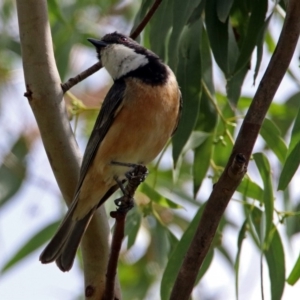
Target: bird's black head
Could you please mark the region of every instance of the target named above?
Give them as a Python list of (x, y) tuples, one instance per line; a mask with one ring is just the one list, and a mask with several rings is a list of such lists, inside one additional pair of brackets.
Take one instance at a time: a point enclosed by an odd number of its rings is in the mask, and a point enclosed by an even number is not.
[(98, 56), (102, 63), (114, 80), (126, 77), (137, 77), (147, 83), (156, 84), (163, 83), (167, 77), (167, 70), (165, 65), (161, 61), (157, 55), (140, 45), (131, 38), (117, 32), (107, 34), (100, 40), (92, 39), (88, 39), (96, 48)]

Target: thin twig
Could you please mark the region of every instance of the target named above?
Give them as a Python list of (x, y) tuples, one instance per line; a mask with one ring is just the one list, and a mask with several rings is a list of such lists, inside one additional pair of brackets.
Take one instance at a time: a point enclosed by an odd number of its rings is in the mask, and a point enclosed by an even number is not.
[(137, 27), (131, 34), (130, 36), (132, 39), (136, 39), (148, 23), (159, 6), (161, 4), (162, 0), (156, 0), (148, 12), (145, 16), (144, 18)]
[(81, 73), (74, 77), (69, 79), (68, 81), (62, 84), (61, 85), (63, 92), (65, 93), (71, 88), (78, 83), (82, 81), (102, 68), (102, 65), (100, 61), (95, 64)]
[(110, 256), (107, 269), (106, 278), (106, 285), (103, 300), (111, 300), (115, 299), (114, 293), (115, 279), (117, 272), (117, 267), (119, 255), (121, 247), (125, 232), (125, 222), (127, 211), (115, 211), (110, 213), (111, 217), (116, 219), (114, 233), (112, 241), (111, 250)]
[(124, 236), (125, 225), (125, 221), (127, 213), (133, 206), (134, 196), (136, 190), (140, 184), (140, 183), (144, 181), (148, 173), (148, 169), (142, 165), (135, 165), (131, 172), (127, 173), (128, 183), (124, 191), (124, 195), (120, 198), (114, 201), (118, 207), (117, 211), (110, 212), (111, 217), (116, 219), (116, 223), (113, 236), (111, 250), (107, 268), (105, 292), (104, 293), (103, 300), (114, 300), (115, 298), (114, 290), (117, 271), (118, 260), (121, 247)]
[(170, 300), (185, 300), (189, 299), (191, 293), (200, 268), (208, 251), (222, 216), (233, 194), (243, 177), (243, 172), (236, 176), (230, 176), (229, 169), (234, 170), (231, 166), (238, 155), (242, 154), (245, 160), (245, 167), (247, 166), (256, 140), (264, 119), (282, 79), (284, 76), (292, 58), (299, 37), (300, 29), (300, 0), (289, 0), (286, 17), (280, 37), (277, 46), (266, 71), (262, 79), (240, 130), (227, 165), (219, 180), (215, 185), (213, 190), (207, 202), (193, 240), (186, 254), (172, 290)]
[[(82, 81), (102, 68), (102, 66), (101, 62), (98, 62), (92, 66), (76, 76), (72, 78), (71, 78), (66, 82), (61, 84), (62, 89), (64, 93), (70, 89), (75, 85)], [(135, 30), (131, 33), (130, 37), (135, 40), (148, 23), (159, 6), (161, 4), (162, 0), (156, 0), (148, 12), (140, 23)]]

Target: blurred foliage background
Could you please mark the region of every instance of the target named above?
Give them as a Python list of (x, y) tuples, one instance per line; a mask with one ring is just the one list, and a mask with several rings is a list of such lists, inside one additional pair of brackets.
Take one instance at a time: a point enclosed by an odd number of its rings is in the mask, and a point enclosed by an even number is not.
[[(285, 14), (284, 2), (261, 0), (210, 0), (164, 0), (138, 41), (159, 55), (175, 72), (181, 88), (184, 104), (181, 123), (172, 141), (150, 167), (150, 175), (137, 194), (135, 207), (128, 216), (126, 227), (126, 238), (119, 267), (119, 273), (124, 299), (167, 299), (181, 262), (202, 212), (203, 205), (224, 167), (231, 151), (235, 136), (270, 57), (274, 51)], [(300, 277), (299, 240), (300, 222), (299, 213), (300, 201), (297, 182), (300, 157), (300, 119), (299, 112), (300, 94), (299, 47), (262, 128), (248, 172), (225, 213), (212, 246), (198, 277), (199, 284), (192, 295), (196, 299), (232, 299), (239, 296), (244, 299), (254, 299), (259, 293), (260, 280), (265, 294), (276, 300), (286, 296)], [(1, 218), (0, 238), (4, 245), (0, 251), (1, 278), (6, 278), (29, 263), (29, 258), (37, 264), (40, 248), (53, 234), (66, 210), (48, 164), (37, 128), (25, 98), (21, 56), (15, 2), (10, 0), (1, 0), (0, 5), (0, 160), (0, 214)], [(109, 32), (116, 31), (128, 34), (141, 20), (154, 1), (110, 0), (62, 1), (48, 0), (48, 6), (56, 63), (63, 82), (77, 74), (96, 62), (96, 53), (86, 41), (87, 37), (100, 37)], [(70, 120), (75, 131), (78, 142), (83, 150), (103, 99), (112, 81), (103, 70), (67, 92), (66, 98)], [(56, 294), (55, 299), (82, 299), (82, 288), (79, 283), (71, 295)], [(44, 290), (45, 295), (58, 288), (51, 285)], [(108, 213), (113, 207), (113, 200), (107, 203)], [(39, 266), (39, 272), (46, 272), (46, 266)], [(80, 254), (76, 269), (80, 274)], [(37, 272), (32, 278), (36, 281), (41, 275)], [(4, 293), (2, 299), (12, 299)], [(46, 299), (41, 292), (38, 298)]]

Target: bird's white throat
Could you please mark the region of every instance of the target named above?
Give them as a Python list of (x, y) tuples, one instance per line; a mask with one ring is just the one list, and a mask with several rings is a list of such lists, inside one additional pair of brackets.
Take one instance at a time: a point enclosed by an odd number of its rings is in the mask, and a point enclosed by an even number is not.
[(115, 80), (129, 73), (130, 72), (135, 70), (142, 66), (146, 65), (149, 62), (147, 57), (145, 55), (137, 53), (132, 49), (125, 46), (121, 44), (113, 44), (104, 48), (101, 52), (101, 60), (102, 64), (106, 69), (114, 80)]

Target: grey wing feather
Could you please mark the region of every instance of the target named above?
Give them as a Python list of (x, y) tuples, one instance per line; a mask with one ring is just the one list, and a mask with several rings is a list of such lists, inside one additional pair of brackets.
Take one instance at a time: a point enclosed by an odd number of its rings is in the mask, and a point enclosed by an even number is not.
[(84, 154), (80, 172), (80, 175), (76, 191), (77, 194), (85, 177), (91, 162), (94, 158), (96, 151), (104, 138), (112, 123), (115, 116), (115, 113), (119, 107), (122, 103), (125, 89), (126, 86), (124, 81), (116, 81), (109, 91), (104, 100), (99, 114), (96, 121), (92, 132), (86, 147), (85, 153)]
[[(64, 271), (69, 270), (72, 266), (76, 252), (82, 237), (97, 207), (91, 210), (82, 220), (75, 221), (71, 218), (77, 205), (80, 189), (83, 181), (86, 175), (90, 165), (94, 158), (98, 148), (113, 122), (116, 112), (122, 103), (125, 87), (125, 81), (117, 81), (111, 88), (105, 98), (101, 109), (96, 121), (85, 151), (80, 172), (80, 175), (75, 194), (74, 199), (65, 217), (53, 238), (46, 247), (40, 256), (41, 263), (48, 263), (56, 260), (60, 269)], [(109, 189), (101, 200), (101, 205), (118, 187), (117, 185)]]

